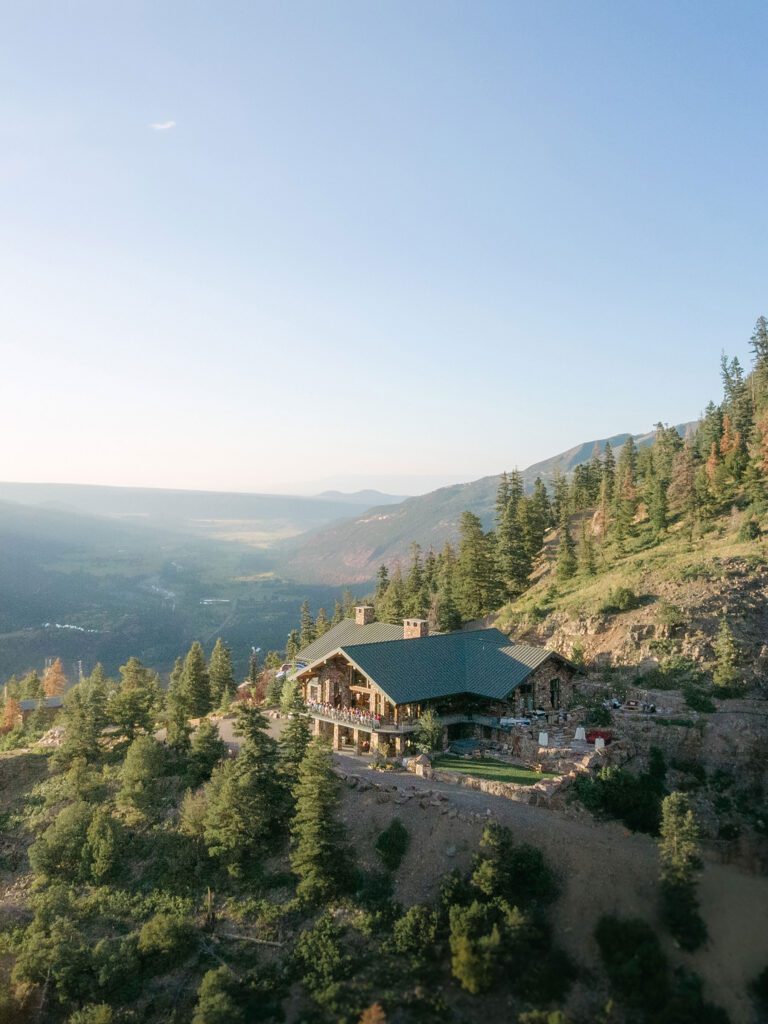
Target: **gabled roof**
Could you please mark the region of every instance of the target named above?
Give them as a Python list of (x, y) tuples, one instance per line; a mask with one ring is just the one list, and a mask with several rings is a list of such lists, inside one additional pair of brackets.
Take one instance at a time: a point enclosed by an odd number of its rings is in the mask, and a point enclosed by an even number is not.
[[(561, 656), (544, 648), (512, 643), (498, 629), (480, 629), (405, 640), (401, 639), (385, 642), (341, 645), (336, 652), (328, 652), (315, 660), (322, 661), (331, 653), (341, 653), (383, 691), (395, 705), (463, 694), (470, 694), (490, 699), (503, 699), (550, 657), (565, 662)], [(315, 665), (310, 665), (299, 674), (308, 676)]]
[(358, 625), (354, 619), (346, 618), (333, 627), (298, 653), (295, 660), (309, 664), (324, 657), (329, 653), (348, 644), (366, 644), (403, 639), (403, 625), (379, 622), (373, 622), (366, 625)]

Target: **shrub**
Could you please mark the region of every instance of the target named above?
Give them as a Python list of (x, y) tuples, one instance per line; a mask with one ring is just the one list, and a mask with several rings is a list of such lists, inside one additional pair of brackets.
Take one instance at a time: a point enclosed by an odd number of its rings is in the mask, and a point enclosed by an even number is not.
[(665, 1004), (669, 990), (668, 966), (657, 937), (653, 930), (645, 921), (633, 918), (621, 919), (614, 916), (604, 916), (598, 922), (595, 935), (608, 978), (615, 993), (620, 1000), (648, 1011), (660, 1010)]
[(111, 1007), (107, 1004), (90, 1004), (73, 1013), (68, 1019), (67, 1024), (112, 1024), (114, 1017)]
[(152, 736), (142, 735), (135, 739), (128, 749), (122, 771), (122, 783), (117, 799), (123, 805), (132, 807), (145, 814), (154, 810), (160, 798), (161, 788), (161, 778), (165, 770), (165, 750)]
[(552, 900), (557, 894), (556, 880), (539, 849), (527, 844), (513, 845), (510, 829), (492, 822), (485, 827), (480, 841), (481, 853), (476, 857), (470, 883), (488, 899), (501, 899), (512, 905), (542, 904)]
[(669, 627), (675, 627), (684, 625), (687, 621), (685, 614), (678, 606), (671, 604), (665, 601), (661, 601), (658, 606), (656, 616), (659, 623)]
[(375, 845), (376, 850), (386, 869), (393, 872), (397, 870), (407, 850), (410, 839), (409, 833), (399, 818), (395, 817), (387, 828), (380, 833)]
[(191, 748), (189, 758), (189, 771), (193, 785), (198, 785), (210, 779), (213, 769), (227, 754), (227, 745), (220, 737), (218, 726), (206, 719), (200, 725), (193, 735), (191, 741)]
[(743, 522), (738, 531), (737, 538), (740, 541), (749, 541), (757, 539), (760, 535), (760, 526), (756, 519), (749, 517)]
[(192, 1024), (244, 1024), (246, 1018), (240, 995), (241, 986), (230, 970), (225, 965), (214, 970), (210, 970), (205, 974), (198, 990), (198, 999), (192, 1019)]
[(486, 991), (492, 986), (502, 950), (502, 936), (496, 916), (488, 906), (476, 901), (467, 907), (461, 906), (452, 907), (449, 914), (450, 930), (451, 967), (453, 975), (468, 992), (475, 994)]
[(707, 929), (699, 911), (699, 904), (696, 897), (695, 886), (691, 883), (663, 880), (661, 884), (662, 917), (665, 924), (682, 949), (689, 951), (695, 951), (707, 940)]
[(603, 727), (611, 726), (612, 720), (612, 716), (610, 710), (602, 706), (598, 706), (592, 708), (588, 711), (585, 724), (592, 726)]
[(29, 852), (30, 865), (35, 873), (51, 877), (63, 878), (69, 881), (80, 881), (88, 878), (89, 862), (86, 840), (93, 813), (92, 807), (83, 801), (79, 801), (64, 808), (52, 823), (32, 846)]
[(313, 928), (303, 931), (299, 936), (294, 949), (294, 963), (300, 974), (302, 982), (311, 994), (323, 990), (333, 983), (342, 979), (350, 973), (352, 960), (344, 951), (342, 929), (335, 923), (331, 914), (326, 912), (318, 919)]
[(625, 586), (620, 586), (610, 590), (606, 598), (599, 608), (600, 613), (609, 614), (624, 612), (635, 609), (639, 607), (640, 601), (636, 593), (631, 589)]
[(720, 625), (717, 637), (714, 644), (716, 663), (713, 675), (714, 683), (720, 686), (728, 686), (736, 682), (739, 674), (737, 668), (740, 653), (733, 634), (726, 619), (722, 619)]
[[(645, 688), (651, 688), (665, 690), (671, 690), (700, 685), (705, 680), (694, 661), (680, 655), (672, 654), (663, 658), (659, 666), (641, 677), (641, 685)], [(665, 641), (654, 641), (652, 645), (654, 650), (660, 650)]]
[(689, 684), (683, 687), (683, 693), (686, 705), (693, 710), (702, 713), (713, 713), (717, 710), (714, 703), (707, 693), (698, 687)]
[(189, 920), (174, 914), (162, 912), (156, 914), (145, 923), (139, 932), (138, 951), (148, 961), (162, 965), (175, 966), (186, 958), (194, 940), (194, 930)]
[(431, 709), (427, 708), (418, 720), (415, 736), (415, 745), (418, 750), (424, 753), (443, 750), (443, 725)]
[(664, 790), (650, 772), (637, 776), (617, 767), (604, 767), (594, 776), (581, 776), (575, 780), (574, 787), (577, 796), (586, 807), (594, 813), (618, 819), (634, 831), (642, 831), (654, 835), (658, 833), (661, 815), (661, 800)]
[(434, 945), (436, 940), (438, 919), (436, 912), (424, 905), (416, 904), (408, 909), (406, 913), (395, 922), (393, 930), (392, 945), (396, 952), (410, 957), (412, 961), (421, 964), (434, 954)]

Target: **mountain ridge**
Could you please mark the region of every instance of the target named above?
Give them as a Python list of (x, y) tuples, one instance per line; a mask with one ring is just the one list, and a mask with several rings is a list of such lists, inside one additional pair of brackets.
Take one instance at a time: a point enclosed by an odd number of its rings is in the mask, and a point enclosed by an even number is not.
[[(425, 550), (441, 548), (446, 540), (456, 541), (460, 516), (467, 509), (480, 516), (485, 529), (491, 525), (500, 473), (461, 484), (449, 485), (423, 495), (408, 498), (398, 504), (373, 506), (353, 519), (327, 525), (284, 543), (278, 563), (281, 572), (292, 578), (308, 582), (366, 584), (372, 581), (380, 564), (390, 568), (407, 557), (410, 546), (415, 542)], [(655, 431), (634, 435), (626, 432), (579, 444), (550, 458), (534, 464), (522, 471), (524, 487), (529, 491), (538, 476), (547, 484), (559, 473), (566, 474), (598, 453), (602, 453), (609, 442), (617, 454), (631, 435), (638, 448), (653, 443)], [(676, 425), (675, 429), (684, 437), (696, 426), (695, 421)]]

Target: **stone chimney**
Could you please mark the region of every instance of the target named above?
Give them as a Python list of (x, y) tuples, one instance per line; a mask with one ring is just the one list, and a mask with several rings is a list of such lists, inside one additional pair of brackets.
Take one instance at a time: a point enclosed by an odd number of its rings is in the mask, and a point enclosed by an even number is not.
[(408, 618), (403, 620), (403, 625), (404, 629), (403, 634), (404, 639), (422, 638), (428, 636), (429, 630), (428, 622), (426, 619), (414, 618)]
[(355, 608), (355, 620), (357, 625), (362, 626), (370, 624), (374, 621), (375, 610), (373, 606), (369, 605), (362, 605)]

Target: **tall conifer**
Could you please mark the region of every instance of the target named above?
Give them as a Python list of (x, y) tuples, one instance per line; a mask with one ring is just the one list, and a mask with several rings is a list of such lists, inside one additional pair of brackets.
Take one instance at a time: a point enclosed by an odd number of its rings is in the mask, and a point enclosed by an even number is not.
[(206, 664), (205, 654), (199, 641), (194, 641), (185, 658), (182, 673), (178, 685), (179, 698), (186, 713), (189, 718), (196, 718), (204, 716), (210, 711), (212, 706), (210, 682)]
[(211, 701), (214, 708), (229, 706), (235, 695), (236, 687), (232, 665), (231, 651), (221, 638), (218, 638), (211, 654), (208, 670), (210, 683)]

